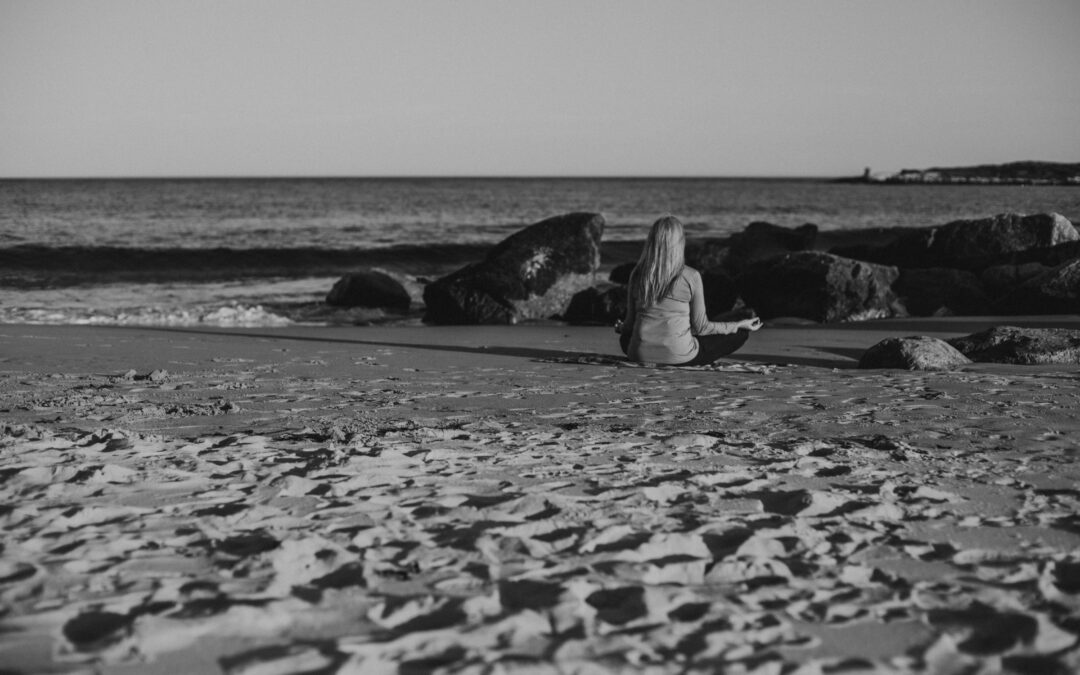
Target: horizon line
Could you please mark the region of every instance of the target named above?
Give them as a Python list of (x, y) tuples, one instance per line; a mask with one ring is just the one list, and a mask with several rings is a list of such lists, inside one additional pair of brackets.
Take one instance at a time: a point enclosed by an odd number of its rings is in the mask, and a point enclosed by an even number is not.
[(325, 180), (348, 179), (401, 180), (449, 179), (518, 180), (543, 179), (606, 180), (720, 179), (735, 180), (827, 180), (860, 174), (686, 174), (293, 174), (155, 174), (133, 175), (116, 174), (112, 175), (14, 175), (0, 176), (0, 180)]

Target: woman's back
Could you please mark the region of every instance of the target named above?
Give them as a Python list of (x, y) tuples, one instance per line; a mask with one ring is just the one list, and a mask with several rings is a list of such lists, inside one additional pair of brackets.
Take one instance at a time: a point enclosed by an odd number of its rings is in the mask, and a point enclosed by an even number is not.
[[(701, 293), (701, 281), (699, 273), (691, 267), (684, 267), (673, 281), (666, 294), (658, 301), (647, 306), (635, 305), (636, 310), (633, 331), (627, 354), (631, 359), (647, 363), (677, 364), (691, 361), (698, 354), (698, 343), (694, 336), (692, 312), (694, 293)], [(631, 294), (628, 302), (635, 303), (640, 301)], [(631, 289), (635, 286), (631, 279)]]

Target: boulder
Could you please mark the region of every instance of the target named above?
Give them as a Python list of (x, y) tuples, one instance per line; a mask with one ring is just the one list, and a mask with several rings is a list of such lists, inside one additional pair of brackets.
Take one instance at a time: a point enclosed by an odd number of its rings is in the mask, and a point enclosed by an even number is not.
[(613, 268), (609, 276), (609, 281), (613, 282), (613, 283), (625, 285), (629, 283), (630, 277), (637, 264), (636, 262), (627, 262)]
[(1080, 235), (1069, 220), (1056, 213), (1045, 213), (1026, 216), (1015, 214), (1002, 214), (980, 220), (960, 220), (936, 228), (930, 246), (930, 257), (939, 259), (950, 267), (977, 268), (986, 266), (986, 262), (1004, 255), (1036, 249), (1050, 248), (1063, 243), (1080, 239)]
[(987, 293), (996, 296), (1001, 296), (1014, 292), (1024, 283), (1049, 271), (1052, 268), (1037, 262), (1030, 263), (997, 265), (986, 268), (980, 274), (980, 280)]
[(731, 238), (728, 252), (724, 261), (725, 270), (734, 276), (738, 276), (751, 264), (793, 252), (813, 250), (819, 227), (809, 223), (793, 229), (784, 227), (761, 221), (751, 222), (741, 233), (734, 234)]
[(1068, 219), (1056, 213), (1034, 214), (1036, 215), (1002, 214), (983, 219), (954, 221), (944, 225), (928, 228), (918, 228), (899, 233), (888, 243), (878, 246), (847, 247), (833, 252), (872, 262), (908, 268), (922, 268), (945, 267), (974, 270), (980, 270), (992, 265), (1010, 261), (1012, 257), (1032, 257), (1033, 253), (1080, 240), (1080, 234)]
[(889, 338), (870, 347), (862, 356), (858, 364), (860, 369), (947, 370), (951, 370), (973, 362), (944, 340), (926, 336), (911, 336), (903, 338)]
[(397, 311), (407, 311), (412, 300), (402, 284), (392, 277), (380, 271), (369, 269), (365, 269), (346, 275), (336, 282), (325, 298), (326, 304), (343, 307), (358, 307), (390, 309)]
[(613, 325), (615, 321), (624, 317), (627, 309), (628, 287), (624, 285), (604, 285), (589, 288), (579, 292), (573, 296), (562, 318), (563, 320), (576, 325)]
[(685, 263), (698, 270), (706, 270), (725, 266), (729, 253), (730, 238), (697, 238), (687, 240), (685, 250)]
[(991, 302), (987, 295), (979, 278), (973, 272), (944, 268), (929, 268), (925, 269), (902, 269), (893, 288), (911, 315), (918, 316), (978, 315), (990, 312)]
[(1002, 313), (1025, 314), (1070, 314), (1080, 312), (1080, 258), (1044, 271), (1027, 279), (1011, 292), (1006, 294), (1000, 303)]
[(999, 326), (974, 334), (947, 341), (974, 362), (983, 362), (1030, 365), (1037, 364), (1080, 364), (1080, 330), (1056, 328), (1023, 328), (1011, 326)]
[(871, 263), (905, 268), (934, 267), (928, 261), (928, 252), (934, 228), (892, 228), (882, 231), (880, 235), (867, 242), (834, 247), (828, 251), (834, 255)]
[(1008, 262), (1023, 263), (1037, 262), (1050, 267), (1054, 267), (1073, 260), (1080, 258), (1080, 240), (1066, 242), (1046, 249), (1034, 249), (1015, 256), (1011, 256)]
[(729, 311), (734, 307), (739, 297), (738, 290), (736, 283), (729, 275), (718, 269), (711, 269), (701, 273), (706, 313), (710, 318)]
[(906, 315), (905, 310), (891, 288), (899, 275), (897, 268), (856, 261), (825, 253), (807, 251), (759, 262), (748, 267), (738, 284), (742, 298), (761, 318), (796, 317), (821, 322), (853, 321)]
[(471, 264), (426, 286), (423, 295), (426, 307), (425, 322), (440, 324), (512, 324), (522, 320), (545, 318), (564, 313), (574, 294), (594, 285), (600, 261), (600, 243), (605, 223), (603, 216), (592, 213), (572, 213), (547, 219), (515, 233), (491, 249), (482, 261)]

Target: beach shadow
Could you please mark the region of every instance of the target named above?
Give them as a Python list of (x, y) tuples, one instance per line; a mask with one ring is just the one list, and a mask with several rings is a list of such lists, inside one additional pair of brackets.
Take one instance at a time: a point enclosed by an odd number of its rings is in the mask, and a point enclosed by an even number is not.
[[(517, 357), (539, 362), (612, 367), (630, 363), (623, 354), (614, 352), (592, 352), (546, 349), (524, 346), (431, 344), (286, 334), (277, 332), (239, 331), (231, 329), (204, 329), (188, 327), (155, 327), (139, 326), (130, 329), (149, 330), (167, 333), (212, 336), (232, 336), (266, 340), (302, 342), (410, 349), (477, 355), (491, 355)], [(737, 352), (725, 358), (731, 360), (779, 366), (792, 365), (831, 369), (854, 369), (864, 350), (851, 348), (824, 348), (820, 346), (806, 346), (810, 349), (843, 357), (839, 359), (781, 355), (771, 355)]]
[(440, 344), (405, 343), (397, 342), (309, 336), (269, 333), (208, 330), (192, 328), (166, 327), (137, 327), (141, 330), (150, 330), (169, 333), (179, 333), (195, 335), (232, 336), (281, 341), (310, 342), (329, 344), (340, 344), (427, 350), (482, 355), (512, 356), (540, 361), (572, 362), (587, 365), (613, 365), (617, 362), (625, 360), (624, 356), (611, 353), (582, 352), (513, 346), (512, 347), (487, 345), (471, 346)]
[(820, 351), (821, 351), (850, 359), (855, 365), (859, 361), (865, 352), (867, 348), (853, 348), (831, 347), (821, 347), (814, 347)]

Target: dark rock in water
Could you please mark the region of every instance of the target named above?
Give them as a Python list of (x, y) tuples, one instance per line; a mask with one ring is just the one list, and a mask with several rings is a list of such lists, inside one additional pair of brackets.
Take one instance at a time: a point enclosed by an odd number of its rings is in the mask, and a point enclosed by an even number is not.
[(766, 222), (757, 221), (749, 224), (743, 231), (732, 236), (729, 249), (724, 266), (729, 273), (738, 276), (751, 264), (793, 252), (813, 250), (819, 227), (809, 223), (793, 229), (783, 227)]
[(729, 311), (734, 307), (739, 297), (737, 284), (729, 275), (718, 269), (712, 269), (701, 273), (706, 313), (710, 318)]
[(930, 268), (926, 269), (905, 269), (900, 271), (900, 276), (893, 288), (910, 314), (916, 316), (979, 315), (990, 312), (991, 301), (986, 294), (979, 278), (973, 272), (944, 268)]
[(342, 277), (333, 287), (326, 297), (326, 303), (333, 306), (379, 308), (408, 311), (411, 301), (410, 296), (401, 283), (385, 273), (369, 269), (365, 269)]
[(628, 284), (631, 275), (637, 263), (635, 262), (629, 262), (616, 266), (611, 272), (609, 276), (609, 280), (614, 283), (624, 285)]
[(950, 370), (970, 364), (971, 360), (945, 341), (927, 336), (913, 336), (902, 338), (889, 338), (878, 343), (868, 349), (862, 356), (858, 364), (860, 369)]
[(1002, 298), (1000, 305), (1004, 313), (1025, 314), (1059, 314), (1080, 312), (1080, 258), (1047, 270), (1028, 279)]
[(700, 271), (723, 267), (726, 263), (729, 253), (730, 240), (726, 238), (701, 238), (687, 240), (685, 250), (685, 260), (686, 264)]
[(426, 286), (423, 296), (426, 307), (425, 322), (440, 324), (512, 324), (521, 320), (546, 318), (563, 313), (574, 294), (594, 284), (600, 260), (600, 243), (605, 223), (602, 215), (590, 213), (573, 213), (544, 220), (512, 235), (490, 250), (483, 261), (469, 265)]
[(625, 316), (627, 306), (628, 288), (624, 285), (609, 285), (611, 286), (592, 287), (579, 292), (573, 296), (562, 318), (567, 322), (578, 325), (613, 325), (615, 321)]
[(1037, 364), (1080, 364), (1080, 330), (1056, 328), (1022, 328), (1011, 326), (998, 326), (969, 336), (952, 339), (948, 342), (973, 361), (983, 362), (1030, 365)]
[(833, 252), (866, 261), (908, 268), (923, 268), (944, 267), (979, 270), (1006, 260), (1011, 257), (1051, 248), (1080, 239), (1080, 234), (1068, 219), (1053, 212), (1026, 216), (1018, 214), (1001, 214), (988, 218), (972, 220), (961, 220), (930, 228), (914, 229), (900, 234), (889, 243), (878, 246), (847, 247)]
[(891, 288), (899, 275), (897, 268), (856, 261), (825, 253), (806, 251), (752, 264), (738, 281), (741, 297), (764, 319), (779, 317), (796, 317), (821, 322), (853, 321), (906, 315), (905, 310)]

